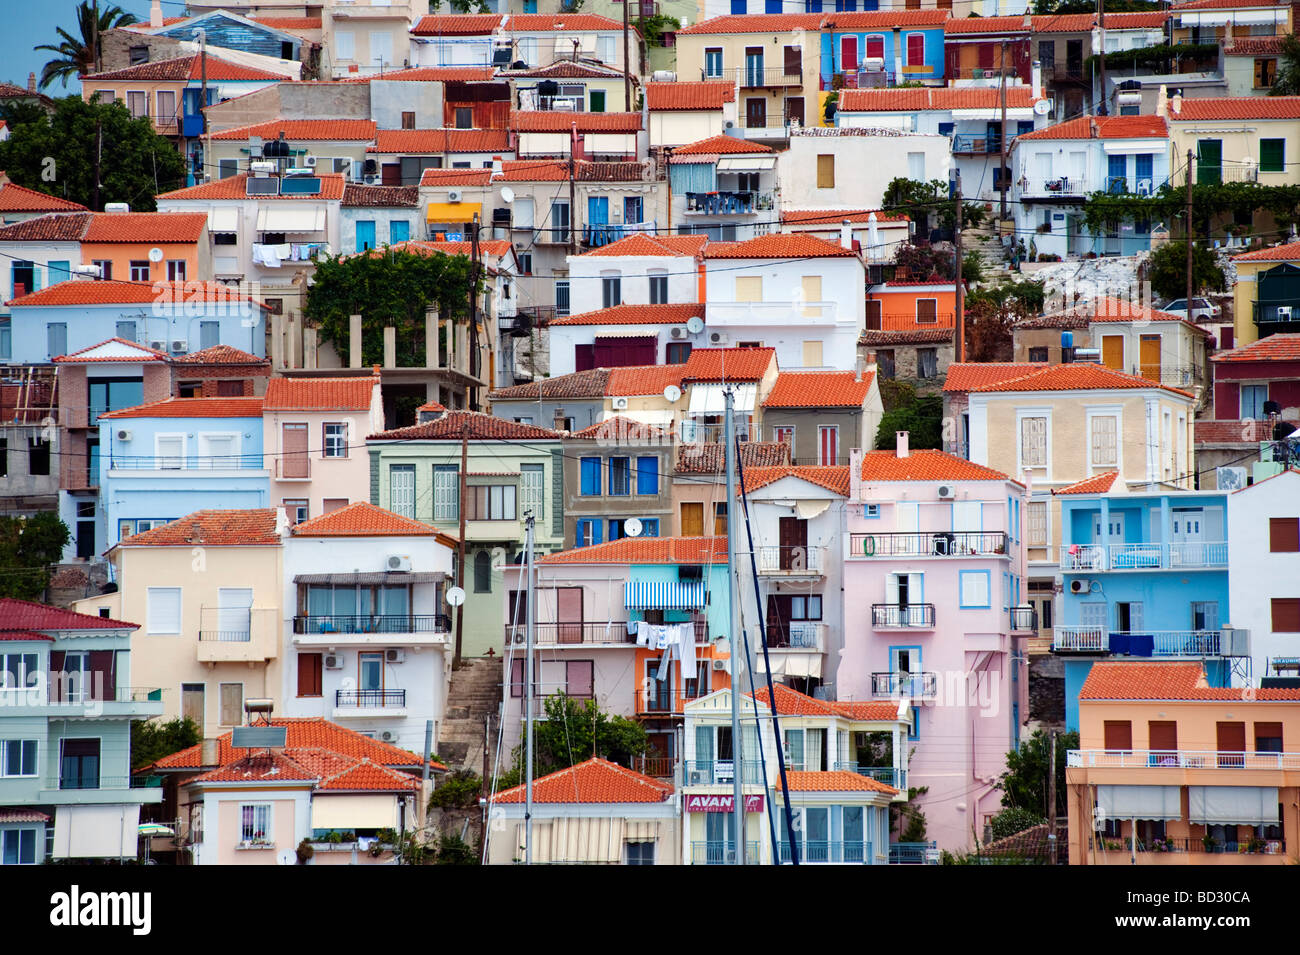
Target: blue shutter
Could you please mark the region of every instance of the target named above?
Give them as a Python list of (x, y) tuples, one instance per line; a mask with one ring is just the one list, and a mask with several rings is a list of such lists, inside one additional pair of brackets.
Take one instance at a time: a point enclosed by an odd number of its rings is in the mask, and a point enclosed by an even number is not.
[(659, 493), (658, 482), (658, 458), (653, 456), (637, 457), (637, 495), (655, 495)]
[[(1146, 179), (1152, 179), (1153, 175), (1153, 154), (1138, 154), (1135, 160), (1135, 178), (1139, 180)], [(1154, 192), (1154, 184), (1153, 182), (1151, 185)]]
[(601, 459), (597, 457), (583, 457), (581, 461), (581, 475), (580, 494), (589, 496), (600, 495), (601, 491)]
[(48, 262), (48, 284), (53, 285), (63, 281), (69, 280), (71, 276), (70, 269), (70, 263), (66, 260), (56, 260)]
[(376, 244), (376, 224), (374, 220), (357, 220), (356, 225), (356, 251), (362, 251), (375, 248)]
[(1108, 159), (1108, 177), (1107, 192), (1117, 194), (1126, 192), (1127, 182), (1127, 155), (1110, 155)]
[(747, 14), (747, 0), (731, 0), (730, 9), (731, 15), (743, 15)]
[(395, 244), (409, 240), (410, 234), (410, 226), (408, 221), (404, 220), (392, 220), (389, 227), (390, 235), (390, 244)]

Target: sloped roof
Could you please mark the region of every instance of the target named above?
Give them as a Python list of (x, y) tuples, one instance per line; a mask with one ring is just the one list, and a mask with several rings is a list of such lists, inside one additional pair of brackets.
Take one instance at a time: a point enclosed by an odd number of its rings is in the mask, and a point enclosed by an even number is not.
[(1294, 241), (1266, 248), (1244, 253), (1233, 257), (1233, 261), (1300, 261), (1300, 241)]
[[(94, 214), (87, 211), (46, 214), (8, 225), (0, 228), (0, 241), (80, 241)], [(6, 183), (0, 190), (0, 212), (22, 212), (31, 210), (5, 205), (5, 198), (14, 187)], [(23, 194), (34, 192), (25, 189)], [(49, 207), (37, 205), (36, 209)], [(27, 204), (25, 195), (20, 197)], [(60, 208), (75, 208), (75, 205)]]
[(611, 441), (617, 443), (635, 444), (640, 443), (661, 443), (669, 438), (668, 433), (657, 427), (623, 416), (617, 415), (570, 434), (569, 439)]
[(649, 111), (707, 110), (721, 110), (724, 104), (736, 102), (735, 85), (725, 81), (697, 81), (693, 82), (652, 82), (645, 85), (645, 100)]
[(488, 394), (489, 400), (524, 400), (590, 398), (601, 398), (605, 396), (611, 370), (607, 368), (597, 368), (527, 383), (501, 388)]
[(270, 363), (269, 359), (261, 358), (228, 345), (219, 344), (214, 346), (171, 359), (174, 363), (185, 364), (222, 364), (245, 365), (266, 365), (269, 370)]
[(1047, 363), (985, 362), (950, 363), (943, 390), (947, 392), (970, 391), (987, 384), (1022, 377), (1035, 371), (1048, 367)]
[(296, 537), (332, 537), (435, 536), (438, 532), (431, 526), (360, 500), (332, 512), (317, 516), (294, 526), (291, 533)]
[(1194, 425), (1194, 439), (1197, 446), (1222, 445), (1239, 446), (1244, 447), (1273, 439), (1273, 432), (1269, 421), (1254, 419), (1229, 420), (1195, 420)]
[(368, 147), (367, 152), (413, 154), (440, 154), (446, 152), (470, 152), (475, 153), (507, 150), (509, 146), (507, 130), (501, 129), (468, 129), (447, 128), (443, 129), (416, 129), (378, 130), (375, 145)]
[(231, 287), (212, 282), (199, 283), (171, 282), (133, 282), (122, 280), (105, 281), (65, 281), (11, 301), (10, 305), (31, 306), (107, 305), (124, 304), (170, 304), (174, 307), (182, 307), (194, 301), (230, 305), (244, 301), (264, 310), (267, 306), (251, 299)]
[(1253, 688), (1248, 697), (1239, 687), (1214, 688), (1209, 686), (1202, 664), (1198, 662), (1102, 662), (1094, 663), (1080, 691), (1079, 701), (1095, 700), (1100, 701), (1222, 701), (1247, 707), (1253, 702), (1300, 701), (1300, 688)]
[[(198, 53), (185, 56), (143, 63), (117, 70), (96, 74), (85, 75), (80, 78), (84, 82), (131, 80), (150, 82), (183, 81), (202, 79), (204, 66)], [(206, 73), (208, 81), (283, 81), (291, 78), (286, 74), (267, 71), (226, 60), (210, 52), (206, 56)]]
[(873, 778), (854, 772), (842, 770), (826, 771), (791, 771), (786, 772), (786, 788), (791, 792), (853, 792), (866, 791), (897, 795), (898, 790)]
[(777, 351), (772, 347), (728, 347), (724, 348), (697, 348), (692, 350), (685, 365), (682, 380), (688, 382), (760, 381), (775, 361)]
[(861, 408), (869, 392), (874, 376), (873, 372), (865, 372), (859, 379), (853, 371), (820, 371), (798, 372), (786, 371), (779, 374), (775, 384), (763, 403), (763, 407), (804, 408), (829, 408), (834, 407)]
[(89, 243), (139, 243), (158, 242), (183, 243), (199, 241), (207, 227), (207, 213), (179, 212), (146, 213), (139, 212), (117, 213), (95, 213), (81, 241)]
[[(778, 714), (794, 716), (839, 716), (853, 720), (896, 721), (900, 704), (896, 701), (838, 701), (820, 700), (780, 683), (774, 685)], [(755, 699), (764, 706), (769, 706), (770, 696), (765, 686), (754, 693), (746, 693), (745, 696)]]
[(727, 259), (760, 258), (787, 259), (836, 257), (857, 258), (857, 252), (808, 233), (770, 233), (747, 240), (734, 242), (710, 242), (704, 252), (705, 259)]
[(705, 310), (702, 304), (684, 304), (636, 305), (626, 303), (595, 311), (576, 314), (552, 321), (550, 325), (635, 325), (684, 324), (693, 316), (703, 317)]
[(248, 196), (246, 183), (249, 173), (241, 173), (236, 175), (194, 186), (159, 194), (157, 199), (186, 200), (205, 200), (219, 199), (267, 201), (320, 199), (329, 200), (342, 200), (347, 182), (342, 174), (324, 173), (312, 176), (320, 181), (320, 192), (313, 194), (292, 193), (267, 196)]
[(1030, 28), (1025, 22), (1025, 16), (996, 16), (988, 17), (952, 18), (945, 22), (945, 35), (985, 34), (1028, 33)]
[(5, 634), (22, 634), (16, 639), (39, 639), (34, 635), (45, 631), (70, 631), (116, 629), (138, 629), (138, 624), (63, 609), (35, 602), (13, 598), (0, 598), (0, 638)]
[(557, 440), (562, 437), (562, 433), (550, 429), (516, 423), (484, 413), (468, 411), (449, 411), (440, 419), (370, 435), (369, 440), (460, 440), (467, 434), (470, 440), (504, 440), (508, 441)]
[(89, 211), (83, 205), (42, 192), (24, 187), (11, 182), (4, 182), (0, 187), (0, 212), (70, 211)]
[[(570, 767), (538, 778), (533, 782), (533, 802), (548, 804), (592, 804), (659, 803), (667, 801), (674, 791), (671, 783), (649, 777), (599, 757), (595, 757)], [(526, 796), (524, 786), (517, 786), (497, 793), (492, 798), (492, 802), (505, 804), (524, 803)]]
[(396, 207), (415, 208), (419, 205), (419, 186), (389, 186), (346, 183), (342, 200), (343, 207), (378, 208)]
[[(841, 90), (837, 112), (913, 112), (929, 110), (986, 109), (1001, 106), (1001, 92), (999, 87), (937, 87), (915, 88), (849, 89)], [(1007, 91), (1007, 108), (1030, 108), (1035, 100), (1030, 86), (1008, 86)]]
[(706, 156), (714, 156), (740, 154), (769, 154), (773, 151), (763, 144), (730, 136), (718, 135), (674, 148), (673, 153), (674, 158), (693, 155)]
[[(587, 13), (568, 13), (558, 12), (551, 14), (510, 14), (502, 27), (509, 32), (557, 32), (584, 31), (622, 29), (622, 23), (605, 16)], [(635, 30), (635, 22), (631, 26)]]
[(680, 387), (683, 380), (683, 373), (686, 365), (672, 365), (624, 366), (611, 369), (605, 393), (609, 396), (629, 397), (661, 395), (669, 385)]
[(624, 538), (599, 544), (557, 552), (538, 559), (538, 564), (609, 563), (636, 565), (663, 564), (692, 564), (725, 563), (727, 559), (727, 539), (723, 537), (641, 537), (637, 538)]
[(793, 477), (819, 486), (846, 497), (850, 488), (850, 470), (848, 466), (782, 466), (744, 469), (744, 491), (749, 493), (788, 477)]
[[(698, 474), (721, 475), (725, 467), (725, 447), (722, 443), (679, 444), (675, 471), (681, 474)], [(739, 454), (740, 464), (748, 473), (750, 469), (791, 465), (791, 446), (785, 442), (751, 442), (741, 442)]]
[(375, 385), (380, 382), (377, 376), (341, 378), (295, 378), (274, 377), (268, 383), (263, 406), (263, 411), (336, 410), (366, 411), (370, 409)]
[(56, 363), (116, 362), (134, 363), (148, 361), (168, 361), (168, 355), (161, 351), (124, 339), (115, 337), (66, 355), (53, 357), (52, 361)]
[(125, 538), (116, 546), (123, 547), (148, 546), (278, 546), (281, 542), (277, 529), (277, 511), (271, 508), (228, 510), (200, 510), (158, 527)]
[(1119, 475), (1119, 471), (1112, 471), (1090, 477), (1062, 488), (1054, 489), (1052, 493), (1058, 495), (1070, 495), (1101, 494), (1111, 491)]
[(911, 450), (907, 457), (898, 457), (895, 451), (884, 450), (864, 452), (861, 476), (863, 481), (871, 482), (918, 481), (1006, 481), (1011, 479), (1005, 474), (940, 450)]
[(1190, 393), (1164, 385), (1146, 378), (1118, 371), (1099, 365), (1087, 363), (1073, 363), (1058, 365), (1050, 365), (1019, 377), (999, 380), (969, 388), (970, 392), (1021, 392), (1160, 388), (1165, 391), (1192, 398)]
[(608, 244), (584, 253), (583, 257), (607, 257), (630, 256), (659, 257), (667, 256), (680, 257), (700, 255), (708, 243), (708, 235), (651, 235), (644, 233), (634, 233)]
[(891, 222), (906, 222), (911, 220), (906, 213), (866, 209), (826, 210), (804, 209), (789, 209), (781, 211), (781, 224), (796, 225), (829, 225), (838, 226), (845, 220), (855, 224), (866, 224), (874, 214), (878, 223)]
[(1219, 352), (1210, 358), (1215, 362), (1293, 361), (1300, 361), (1300, 332), (1289, 334), (1273, 334), (1250, 344), (1227, 351)]
[(575, 127), (579, 133), (596, 132), (619, 133), (635, 132), (642, 128), (642, 115), (638, 112), (612, 112), (602, 113), (553, 111), (549, 110), (535, 111), (516, 111), (510, 112), (509, 127), (521, 132), (568, 132)]
[(262, 417), (263, 399), (259, 397), (170, 397), (165, 399), (107, 413), (100, 415), (100, 420), (132, 418), (224, 418)]
[(1186, 121), (1300, 119), (1300, 96), (1216, 97), (1183, 99), (1180, 111), (1175, 113), (1170, 106), (1169, 121)]
[(246, 140), (254, 136), (267, 140), (278, 139), (282, 132), (287, 141), (369, 141), (376, 138), (377, 126), (373, 120), (350, 119), (279, 119), (261, 123), (226, 129), (209, 134), (210, 138), (216, 140)]
[(821, 13), (801, 14), (782, 14), (724, 15), (705, 20), (677, 31), (679, 35), (747, 33), (780, 33), (798, 30), (809, 31), (819, 31), (823, 17)]
[(860, 344), (869, 346), (884, 347), (902, 344), (921, 344), (944, 343), (952, 341), (955, 334), (955, 328), (914, 328), (899, 330), (864, 330), (859, 339)]
[[(284, 726), (287, 730), (286, 749), (317, 748), (360, 759), (364, 758), (386, 767), (421, 768), (421, 757), (416, 754), (365, 736), (360, 733), (319, 717), (301, 718), (279, 718), (269, 720), (271, 726)], [(158, 760), (149, 768), (165, 770), (204, 768), (201, 762), (201, 744), (197, 744)], [(245, 752), (231, 747), (231, 733), (225, 733), (218, 738), (219, 746), (218, 764), (223, 766), (232, 762)], [(444, 769), (439, 763), (430, 761), (433, 766)]]
[(889, 29), (895, 27), (940, 26), (946, 22), (950, 11), (942, 9), (900, 9), (864, 11), (826, 12), (824, 21), (821, 25), (823, 29), (833, 31), (850, 31), (862, 29)]
[(1107, 140), (1135, 138), (1139, 139), (1152, 138), (1164, 139), (1168, 137), (1168, 127), (1164, 117), (1151, 115), (1121, 116), (1096, 116), (1084, 115), (1059, 123), (1018, 135), (1016, 140), (1029, 140), (1086, 139)]
[(493, 175), (491, 169), (447, 169), (426, 169), (422, 172), (420, 185), (435, 187), (458, 186), (485, 186), (490, 183)]
[(410, 31), (413, 36), (457, 36), (490, 35), (501, 25), (503, 14), (433, 14), (422, 17)]

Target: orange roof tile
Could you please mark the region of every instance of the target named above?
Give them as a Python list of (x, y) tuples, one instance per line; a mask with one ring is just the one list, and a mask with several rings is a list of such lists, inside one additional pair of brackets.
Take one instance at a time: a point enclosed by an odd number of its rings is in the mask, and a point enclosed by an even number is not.
[(699, 82), (657, 82), (647, 83), (645, 87), (645, 97), (648, 109), (652, 111), (696, 110), (719, 110), (724, 104), (735, 102), (735, 85), (726, 81), (703, 81)]
[(1105, 116), (1097, 117), (1085, 115), (1016, 136), (1017, 140), (1095, 139), (1100, 140), (1138, 138), (1166, 139), (1169, 135), (1165, 118), (1158, 116)]
[(1262, 120), (1273, 119), (1300, 120), (1300, 96), (1251, 97), (1183, 99), (1180, 112), (1175, 113), (1171, 106), (1169, 114), (1169, 121)]
[(615, 416), (570, 434), (570, 439), (611, 441), (617, 444), (662, 443), (669, 437), (668, 433), (657, 427), (622, 416)]
[(248, 365), (266, 365), (269, 370), (270, 363), (269, 359), (261, 358), (228, 345), (219, 344), (208, 348), (171, 359), (174, 363), (189, 364), (225, 364)]
[(20, 186), (12, 182), (4, 182), (0, 187), (0, 212), (69, 211), (87, 211), (83, 205), (35, 190)]
[(1251, 344), (1213, 355), (1211, 360), (1215, 362), (1287, 361), (1300, 361), (1300, 333), (1270, 335)]
[(1011, 480), (1006, 474), (974, 463), (943, 451), (922, 449), (910, 451), (907, 457), (898, 457), (895, 451), (886, 450), (864, 452), (861, 476), (865, 482), (923, 481), (1006, 481)]
[(852, 371), (787, 372), (779, 374), (774, 386), (763, 403), (763, 407), (827, 408), (835, 407), (861, 408), (869, 392), (874, 376), (872, 372), (864, 373), (860, 378)]
[(1169, 12), (1164, 9), (1154, 11), (1142, 11), (1111, 13), (1106, 12), (1106, 25), (1108, 30), (1115, 29), (1134, 29), (1158, 27), (1163, 26), (1168, 18)]
[(568, 132), (575, 127), (579, 133), (598, 132), (634, 132), (641, 129), (643, 116), (638, 112), (612, 112), (604, 113), (548, 111), (512, 111), (509, 120), (509, 128), (522, 132)]
[(1028, 33), (1030, 28), (1026, 25), (1024, 16), (1007, 16), (979, 17), (974, 16), (966, 18), (953, 18), (945, 21), (945, 35)]
[[(721, 443), (687, 444), (679, 444), (675, 472), (681, 474), (696, 474), (723, 475), (725, 466), (725, 445)], [(769, 442), (747, 441), (740, 445), (739, 461), (747, 473), (752, 468), (789, 466), (792, 462), (790, 444), (785, 442)]]
[(263, 399), (259, 397), (192, 397), (184, 398), (173, 397), (99, 415), (101, 419), (140, 418), (173, 418), (262, 417)]
[[(79, 242), (94, 215), (88, 212), (52, 212), (0, 227), (0, 241), (34, 241)], [(3, 196), (12, 187), (6, 184), (0, 191), (0, 212), (11, 211), (32, 211), (23, 209), (8, 209), (3, 207)]]
[(259, 202), (270, 200), (304, 200), (309, 199), (342, 200), (346, 183), (343, 174), (320, 174), (314, 177), (320, 180), (320, 192), (315, 194), (285, 194), (248, 197), (246, 184), (249, 174), (242, 173), (237, 175), (194, 186), (159, 194), (158, 199), (184, 200), (215, 200), (228, 199), (239, 200), (254, 199)]
[(669, 385), (681, 387), (685, 365), (655, 365), (651, 366), (625, 366), (610, 369), (605, 390), (605, 395), (623, 397), (661, 395)]
[[(286, 749), (300, 749), (315, 748), (357, 759), (368, 759), (382, 766), (417, 769), (421, 767), (421, 757), (416, 754), (365, 736), (360, 733), (319, 717), (303, 718), (280, 718), (271, 718), (270, 725), (287, 727)], [(204, 768), (201, 759), (201, 745), (197, 744), (156, 761), (150, 768), (161, 770), (194, 769)], [(219, 737), (218, 766), (226, 766), (247, 752), (231, 747), (231, 732)], [(435, 768), (445, 768), (440, 763), (429, 761)]]
[(446, 66), (442, 67), (415, 67), (376, 74), (347, 78), (341, 82), (368, 83), (372, 80), (425, 82), (490, 82), (495, 76), (495, 69), (489, 66)]
[(1012, 392), (1159, 388), (1166, 391), (1192, 398), (1190, 393), (1164, 385), (1146, 378), (1117, 371), (1096, 364), (1073, 363), (1060, 365), (1050, 365), (1017, 378), (1005, 379), (970, 388), (970, 392)]
[(143, 63), (113, 71), (82, 76), (83, 81), (106, 81), (135, 80), (152, 82), (198, 80), (202, 78), (205, 66), (208, 80), (233, 82), (244, 81), (284, 81), (291, 78), (285, 73), (276, 73), (233, 62), (208, 52), (205, 65), (199, 54)]
[(702, 304), (674, 304), (644, 305), (623, 304), (595, 311), (576, 314), (553, 320), (549, 325), (556, 326), (583, 325), (601, 325), (684, 324), (693, 316), (703, 317), (705, 310)]
[(651, 235), (644, 233), (635, 233), (583, 254), (587, 257), (606, 257), (629, 256), (657, 257), (668, 256), (695, 256), (701, 254), (708, 243), (708, 237), (704, 235)]
[[(621, 29), (622, 23), (605, 16), (585, 13), (561, 13), (550, 14), (510, 14), (502, 28), (509, 32), (585, 31)], [(635, 21), (631, 27), (635, 29)]]
[(837, 710), (848, 718), (858, 720), (883, 721), (894, 721), (898, 719), (899, 702), (883, 701), (837, 701), (835, 705)]
[(346, 183), (342, 203), (343, 207), (356, 208), (416, 208), (419, 204), (419, 192), (417, 186), (389, 186)]
[(123, 629), (138, 629), (139, 625), (110, 618), (80, 613), (35, 602), (13, 598), (0, 598), (0, 633), (23, 634), (14, 639), (35, 639), (31, 634), (45, 631)]
[(346, 791), (411, 791), (419, 789), (420, 781), (412, 775), (377, 764), (367, 758), (352, 760), (345, 757), (346, 765), (322, 777), (317, 788), (323, 791), (341, 792)]
[(296, 537), (368, 537), (391, 536), (434, 536), (438, 532), (428, 525), (363, 501), (353, 503), (334, 511), (310, 519), (294, 526), (291, 533)]
[(827, 12), (821, 27), (826, 30), (837, 31), (853, 31), (863, 29), (889, 29), (894, 27), (933, 26), (943, 25), (948, 19), (949, 11), (941, 9), (889, 9), (891, 10)]
[(445, 129), (378, 130), (376, 144), (367, 148), (367, 152), (413, 154), (440, 154), (446, 152), (482, 152), (505, 151), (509, 146), (507, 130), (502, 129)]
[(822, 487), (844, 496), (848, 495), (850, 488), (850, 470), (848, 466), (782, 466), (744, 469), (744, 492), (749, 493), (788, 477), (794, 477)]
[(950, 364), (943, 390), (952, 392), (969, 391), (986, 384), (1020, 377), (1048, 366), (1044, 363), (989, 362), (985, 363), (966, 362)]
[(208, 214), (184, 212), (136, 213), (95, 213), (81, 241), (89, 243), (146, 243), (153, 242), (190, 243), (199, 241), (207, 227)]
[(791, 792), (829, 792), (840, 793), (864, 791), (895, 795), (900, 791), (870, 777), (854, 772), (842, 770), (836, 771), (791, 771), (786, 772), (786, 789)]
[(498, 73), (502, 78), (571, 79), (587, 78), (600, 79), (617, 79), (622, 77), (622, 71), (589, 62), (576, 62), (569, 60), (557, 60), (546, 66), (517, 70), (502, 70)]
[(313, 30), (322, 28), (322, 17), (296, 17), (260, 16), (248, 17), (261, 25), (282, 30)]
[(163, 525), (125, 538), (116, 546), (123, 547), (150, 546), (277, 546), (282, 542), (277, 531), (277, 511), (271, 508), (230, 510), (200, 510)]
[(753, 141), (740, 139), (735, 137), (719, 135), (674, 148), (672, 157), (690, 156), (694, 155), (709, 156), (744, 154), (771, 153), (771, 148)]
[(278, 139), (282, 132), (288, 141), (370, 141), (376, 138), (377, 126), (373, 120), (347, 119), (278, 119), (262, 123), (226, 129), (210, 134), (210, 138), (216, 140), (246, 140), (253, 136), (258, 136), (266, 140)]
[(1210, 688), (1201, 662), (1104, 662), (1094, 663), (1080, 691), (1079, 698), (1081, 702), (1092, 700), (1105, 701), (1149, 700), (1168, 701), (1223, 701), (1238, 705), (1248, 705), (1253, 702), (1300, 701), (1300, 688), (1252, 688), (1248, 695), (1242, 688)]
[[(141, 344), (115, 337), (66, 355), (53, 357), (52, 362), (59, 363), (116, 362), (168, 361), (168, 354)], [(107, 356), (92, 356), (88, 354), (108, 343), (116, 343), (129, 346), (130, 354)]]
[[(492, 176), (494, 180), (529, 182), (549, 181), (556, 182), (568, 180), (568, 163), (552, 160), (508, 160), (503, 163), (502, 174)], [(641, 182), (646, 174), (646, 164), (642, 162), (602, 162), (580, 161), (575, 164), (575, 179), (585, 182)], [(559, 115), (591, 115), (587, 114), (560, 114)]]
[(1038, 33), (1071, 32), (1090, 32), (1096, 22), (1096, 14), (1090, 13), (1066, 14), (1038, 15), (1031, 17), (1031, 27), (1033, 32)]
[(701, 381), (759, 381), (765, 376), (769, 368), (775, 364), (776, 352), (774, 347), (730, 347), (726, 348), (698, 348), (692, 350), (685, 365), (682, 380), (686, 382)]
[(424, 169), (421, 178), (420, 186), (462, 186), (466, 185), (485, 186), (490, 183), (492, 176), (492, 169)]
[(188, 780), (186, 784), (221, 783), (227, 782), (242, 783), (251, 783), (280, 781), (312, 784), (319, 778), (316, 773), (304, 767), (285, 752), (255, 753), (243, 749), (236, 751), (247, 754), (226, 765), (221, 766)]
[(799, 30), (816, 31), (820, 29), (823, 15), (819, 13), (807, 14), (766, 14), (724, 15), (705, 20), (677, 31), (678, 35), (750, 33), (779, 33)]
[(1233, 261), (1300, 261), (1300, 241), (1295, 241), (1245, 253), (1233, 257)]
[(727, 559), (727, 541), (725, 537), (668, 537), (644, 538), (624, 538), (599, 544), (557, 552), (538, 559), (539, 564), (571, 564), (575, 563), (647, 565), (654, 564), (700, 564), (725, 563)]
[(1280, 5), (1274, 0), (1191, 0), (1186, 3), (1181, 3), (1171, 8), (1170, 12), (1175, 15), (1185, 10), (1224, 10), (1246, 8), (1274, 8)]
[(1232, 38), (1229, 45), (1224, 47), (1223, 52), (1225, 56), (1260, 56), (1281, 55), (1284, 37), (1280, 36), (1270, 37), (1246, 37)]
[(551, 429), (516, 423), (484, 413), (467, 411), (450, 411), (439, 419), (410, 426), (386, 431), (370, 436), (368, 440), (461, 440), (463, 435), (468, 434), (469, 439), (476, 441), (489, 440), (522, 441), (558, 440), (563, 434)]
[(422, 17), (410, 31), (413, 36), (454, 36), (489, 35), (499, 27), (503, 18), (501, 14), (433, 14)]
[(178, 308), (193, 302), (204, 302), (230, 305), (247, 301), (265, 310), (266, 305), (256, 302), (228, 286), (212, 282), (204, 283), (136, 282), (114, 280), (110, 281), (65, 281), (11, 301), (10, 305), (31, 306), (76, 306), (138, 304), (169, 304)]
[[(882, 721), (896, 721), (899, 705), (897, 701), (836, 701), (820, 700), (779, 683), (774, 685), (778, 714), (793, 716), (838, 716), (855, 720)], [(755, 699), (764, 706), (768, 705), (770, 697), (767, 689), (763, 688), (754, 693), (745, 693), (746, 697)]]
[(611, 370), (607, 368), (596, 368), (572, 373), (527, 383), (499, 388), (489, 394), (489, 400), (495, 401), (586, 398), (599, 399), (606, 395)]
[(784, 210), (781, 214), (781, 223), (789, 225), (824, 225), (837, 226), (846, 220), (855, 224), (867, 224), (873, 214), (878, 222), (910, 222), (910, 218), (906, 213), (864, 209), (838, 210)]
[(370, 409), (375, 386), (380, 382), (377, 376), (342, 378), (291, 378), (275, 377), (269, 381), (263, 404), (264, 411), (340, 410), (365, 411)]
[[(1000, 106), (1000, 91), (998, 87), (931, 87), (917, 88), (845, 89), (840, 94), (839, 112), (913, 112), (929, 110), (986, 109)], [(1007, 108), (1030, 108), (1035, 99), (1028, 86), (1012, 86), (1007, 89)]]
[(1254, 419), (1230, 420), (1195, 420), (1194, 439), (1197, 446), (1206, 445), (1257, 446), (1259, 442), (1273, 440), (1273, 428), (1269, 421)]
[[(533, 786), (533, 799), (535, 803), (564, 804), (661, 803), (667, 801), (674, 791), (671, 783), (649, 777), (599, 757), (596, 757), (570, 767), (544, 776), (535, 780)], [(497, 793), (491, 798), (494, 803), (511, 804), (526, 802), (525, 786), (518, 786)]]
[(807, 233), (771, 233), (743, 241), (731, 242), (710, 242), (704, 252), (705, 259), (732, 259), (755, 258), (790, 259), (832, 257), (858, 257), (854, 251)]
[(1062, 488), (1053, 489), (1052, 493), (1058, 495), (1093, 494), (1100, 494), (1110, 492), (1118, 476), (1118, 471), (1112, 471), (1090, 477)]

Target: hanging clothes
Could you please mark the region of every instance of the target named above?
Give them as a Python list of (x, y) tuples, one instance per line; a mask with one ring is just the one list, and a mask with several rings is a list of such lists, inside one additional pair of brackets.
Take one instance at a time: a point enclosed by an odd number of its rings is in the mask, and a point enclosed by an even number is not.
[(697, 668), (695, 647), (694, 624), (689, 622), (678, 625), (678, 645), (681, 664), (680, 668), (683, 679), (691, 679), (695, 678)]

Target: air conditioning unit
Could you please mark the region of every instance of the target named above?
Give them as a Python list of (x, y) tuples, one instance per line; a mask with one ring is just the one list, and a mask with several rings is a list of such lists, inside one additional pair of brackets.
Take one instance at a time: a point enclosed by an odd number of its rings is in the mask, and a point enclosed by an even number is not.
[(398, 555), (390, 555), (386, 561), (386, 570), (393, 572), (402, 572), (411, 571), (412, 563), (410, 556)]
[(324, 667), (327, 669), (342, 669), (344, 665), (342, 654), (327, 654), (324, 658)]
[(707, 775), (704, 770), (690, 770), (687, 774), (688, 778), (687, 785), (703, 785), (709, 782)]
[(1239, 490), (1247, 486), (1247, 468), (1238, 466), (1224, 466), (1216, 468), (1216, 486), (1218, 490), (1230, 491)]
[(391, 743), (395, 741), (397, 735), (394, 731), (388, 730), (384, 730), (379, 734), (379, 738), (381, 741)]
[(453, 203), (458, 203), (462, 201), (462, 192), (458, 189), (449, 189), (447, 195), (447, 201)]
[(174, 353), (183, 353), (187, 351), (187, 341), (183, 340), (172, 340), (170, 344), (170, 350)]
[(1077, 578), (1070, 581), (1070, 592), (1073, 594), (1085, 594), (1091, 591), (1092, 580)]
[(116, 432), (117, 440), (125, 442), (133, 439), (133, 431), (126, 429), (121, 429)]
[(613, 397), (611, 402), (613, 410), (626, 410), (628, 403), (627, 397)]
[(165, 351), (167, 347), (167, 342), (164, 340), (151, 340), (149, 343), (150, 348), (156, 351)]
[(379, 184), (380, 178), (379, 176), (371, 174), (364, 175), (364, 183), (368, 185), (374, 185)]
[(306, 166), (310, 168), (314, 168), (317, 164), (317, 157), (313, 155), (306, 156), (305, 162)]
[(394, 664), (404, 663), (405, 659), (405, 651), (402, 649), (385, 649), (385, 663)]
[(682, 339), (687, 337), (688, 332), (685, 327), (675, 326), (670, 329), (670, 337), (674, 339)]
[(514, 633), (513, 642), (518, 645), (524, 645), (527, 640), (526, 632), (521, 630)]
[(1293, 314), (1293, 306), (1278, 306), (1276, 309), (1277, 320), (1282, 321), (1290, 321)]
[(939, 485), (937, 492), (938, 498), (943, 499), (950, 499), (954, 497), (954, 488), (949, 485)]
[(727, 660), (718, 660), (716, 659), (712, 661), (712, 668), (716, 671), (725, 671), (727, 668)]
[(710, 345), (725, 345), (727, 342), (727, 338), (724, 333), (715, 331), (709, 334), (709, 341)]

